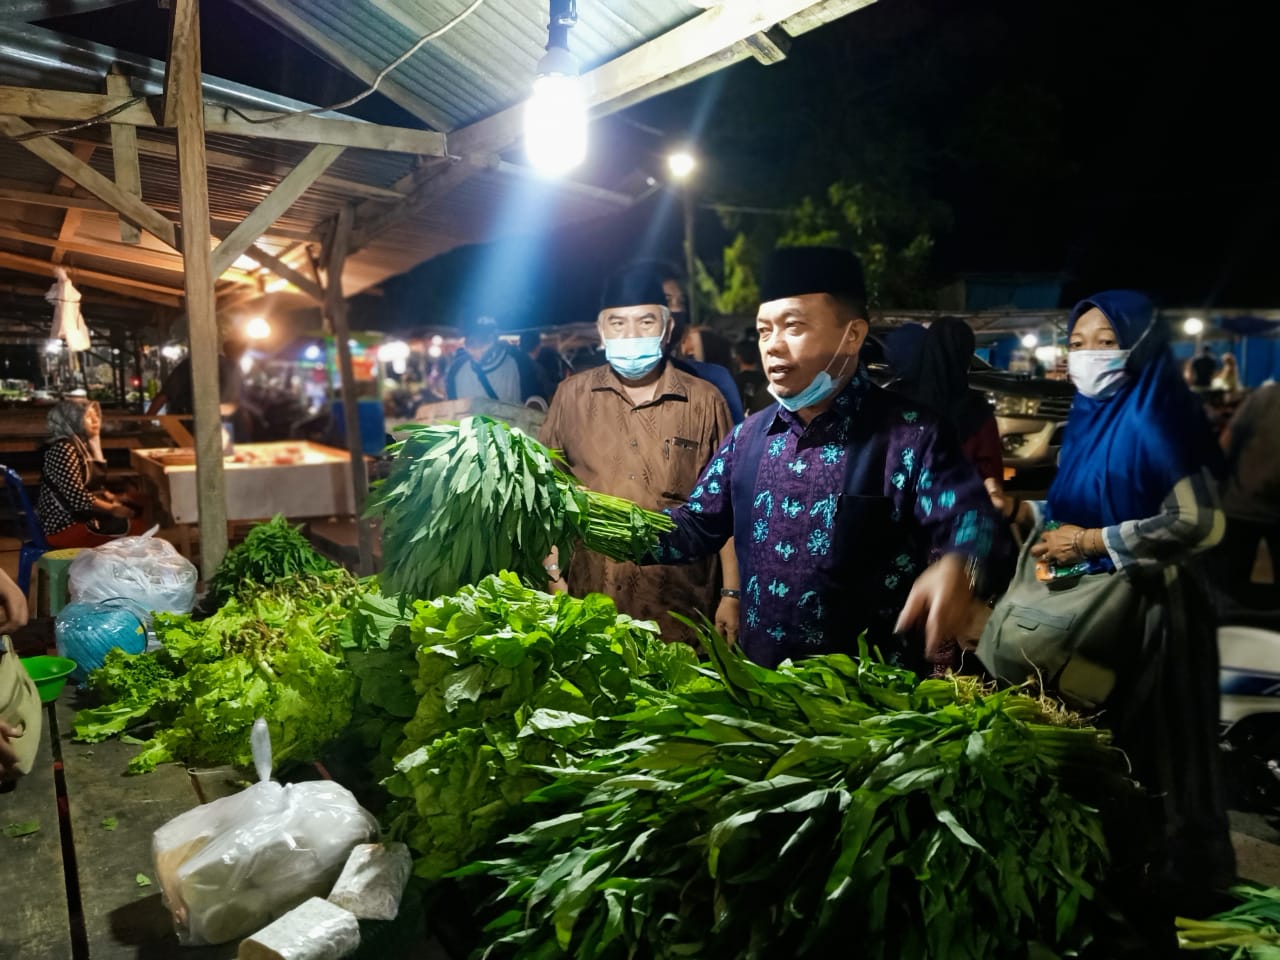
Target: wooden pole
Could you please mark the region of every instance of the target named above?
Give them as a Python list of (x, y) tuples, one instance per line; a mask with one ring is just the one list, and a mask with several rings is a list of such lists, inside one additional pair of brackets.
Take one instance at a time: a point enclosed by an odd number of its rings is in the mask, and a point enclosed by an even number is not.
[(359, 555), (356, 573), (363, 576), (373, 573), (372, 532), (370, 522), (362, 517), (368, 494), (368, 485), (359, 420), (358, 399), (351, 351), (347, 307), (342, 288), (342, 275), (352, 233), (353, 208), (345, 204), (341, 209), (325, 249), (325, 311), (337, 345), (345, 430), (349, 452), (356, 516)]
[(181, 240), (185, 271), (185, 297), (188, 317), (195, 420), (196, 460), (201, 569), (204, 580), (211, 579), (227, 550), (227, 513), (222, 451), (216, 301), (209, 249), (210, 220), (202, 94), (198, 0), (173, 0), (165, 96), (165, 113), (176, 125), (182, 223)]

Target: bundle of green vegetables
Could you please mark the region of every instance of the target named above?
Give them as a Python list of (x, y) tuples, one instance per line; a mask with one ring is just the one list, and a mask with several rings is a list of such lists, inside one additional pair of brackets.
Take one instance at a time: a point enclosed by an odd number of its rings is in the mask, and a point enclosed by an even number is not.
[(113, 650), (89, 681), (102, 696), (104, 705), (78, 712), (74, 729), (75, 739), (94, 743), (112, 736), (150, 735), (128, 767), (130, 773), (148, 772), (161, 762), (251, 765), (250, 731), (256, 717), (268, 720), (276, 764), (311, 759), (345, 730), (351, 718), (356, 679), (344, 662), (341, 643), (353, 599), (362, 588), (346, 571), (332, 570), (278, 582), (259, 591), (242, 591), (207, 619), (197, 620), (189, 616), (157, 614), (154, 627), (163, 646), (155, 652), (132, 655)]
[(1216, 950), (1220, 956), (1234, 960), (1280, 960), (1280, 888), (1243, 885), (1233, 888), (1232, 893), (1242, 901), (1235, 907), (1208, 920), (1177, 919), (1179, 946), (1185, 950)]
[(550, 595), (525, 588), (514, 574), (505, 573), (417, 607), (410, 629), (418, 653), (417, 710), (403, 729), (404, 740), (395, 748), (396, 772), (384, 785), (400, 800), (391, 830), (415, 850), (417, 874), (434, 879), (466, 862), (479, 849), (503, 835), (513, 815), (531, 813), (520, 804), (525, 795), (550, 780), (537, 766), (563, 760), (581, 739), (592, 736), (597, 719), (630, 712), (656, 692), (709, 681), (700, 676), (692, 650), (683, 644), (663, 644), (653, 626), (618, 614), (612, 601), (598, 593), (581, 600), (562, 594)]
[(277, 515), (270, 521), (253, 527), (242, 542), (227, 552), (211, 580), (205, 597), (201, 604), (202, 612), (211, 613), (242, 591), (254, 592), (284, 580), (321, 574), (334, 569), (335, 565), (317, 553), (302, 535), (283, 515)]
[(1081, 910), (1103, 875), (1108, 858), (1099, 816), (1075, 791), (1083, 780), (1098, 790), (1109, 777), (1122, 784), (1123, 760), (1101, 731), (1076, 726), (1017, 689), (994, 692), (967, 678), (923, 680), (865, 657), (826, 656), (770, 671), (741, 660), (710, 634), (702, 642), (714, 657), (713, 684), (666, 691), (615, 720), (608, 737), (591, 738), (588, 718), (560, 727), (559, 734), (578, 754), (536, 771), (558, 779), (526, 797), (526, 805), (541, 805), (543, 819), (501, 843), (507, 855), (470, 865), (456, 876), (489, 878), (501, 884), (482, 945), (486, 956), (605, 958), (749, 957), (983, 958), (1025, 956), (1031, 941), (1061, 951), (1089, 939)]
[(402, 427), (410, 437), (387, 449), (396, 457), (389, 474), (372, 495), (368, 515), (382, 519), (383, 585), (386, 593), (422, 599), (449, 594), (488, 575), (511, 569), (532, 587), (546, 583), (543, 562), (556, 546), (564, 559), (578, 538), (590, 549), (617, 560), (636, 560), (656, 543), (657, 534), (674, 526), (667, 516), (647, 511), (628, 501), (587, 490), (555, 466), (554, 453), (517, 429), (485, 416), (471, 416), (456, 424)]

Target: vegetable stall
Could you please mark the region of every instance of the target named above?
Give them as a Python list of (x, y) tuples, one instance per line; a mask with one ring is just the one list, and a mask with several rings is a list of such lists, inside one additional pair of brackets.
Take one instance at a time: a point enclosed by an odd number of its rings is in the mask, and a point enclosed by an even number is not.
[[(567, 550), (584, 543), (618, 557), (638, 556), (669, 520), (583, 490), (554, 466), (554, 453), (499, 422), (480, 417), (410, 431), (371, 507), (384, 523), (386, 568), (381, 578), (359, 579), (319, 557), (283, 517), (257, 527), (226, 556), (201, 606), (190, 615), (155, 615), (156, 649), (137, 655), (114, 650), (89, 681), (100, 702), (75, 717), (75, 737), (90, 744), (121, 737), (136, 747), (127, 769), (143, 778), (170, 764), (251, 766), (253, 721), (265, 719), (278, 775), (318, 759), (377, 816), (385, 839), (407, 844), (414, 870), (405, 904), (457, 957), (820, 957), (855, 942), (864, 956), (943, 958), (1125, 956), (1116, 945), (1131, 935), (1112, 895), (1131, 863), (1114, 825), (1138, 791), (1107, 734), (1029, 689), (988, 687), (973, 677), (919, 678), (861, 648), (858, 656), (829, 655), (768, 670), (742, 659), (705, 625), (695, 624), (705, 656), (618, 612), (609, 597), (541, 593), (541, 561), (552, 544)], [(1187, 931), (1204, 942), (1226, 942), (1220, 927)]]

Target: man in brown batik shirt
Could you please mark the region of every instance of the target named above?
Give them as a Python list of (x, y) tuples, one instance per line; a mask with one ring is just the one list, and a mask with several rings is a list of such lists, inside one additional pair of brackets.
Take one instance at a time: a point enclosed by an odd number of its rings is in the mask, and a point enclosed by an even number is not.
[[(638, 265), (621, 271), (606, 284), (598, 324), (608, 364), (568, 377), (558, 389), (539, 437), (544, 444), (559, 451), (576, 478), (590, 489), (632, 500), (647, 509), (659, 510), (684, 504), (700, 473), (733, 425), (721, 393), (711, 384), (673, 368), (663, 357), (672, 326), (659, 273), (649, 265)], [(688, 616), (713, 615), (718, 603), (719, 570), (714, 558), (689, 566), (641, 566), (616, 562), (581, 548), (563, 572), (552, 557), (548, 562), (548, 577), (554, 587), (580, 596), (597, 591), (612, 597), (621, 611), (637, 618), (657, 620), (666, 639), (685, 639), (690, 631), (667, 614), (673, 610)], [(724, 575), (724, 587), (736, 596), (736, 559)]]

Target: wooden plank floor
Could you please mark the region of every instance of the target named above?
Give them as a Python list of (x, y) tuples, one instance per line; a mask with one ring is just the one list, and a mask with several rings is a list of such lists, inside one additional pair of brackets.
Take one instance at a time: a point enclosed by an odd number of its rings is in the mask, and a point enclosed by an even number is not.
[(0, 828), (9, 824), (36, 821), (39, 825), (39, 832), (20, 838), (9, 838), (0, 833), (0, 870), (4, 877), (4, 896), (3, 919), (0, 923), (0, 960), (25, 960), (29, 958), (69, 958), (73, 957), (63, 863), (50, 724), (46, 718), (36, 763), (31, 772), (6, 793), (0, 793)]
[[(219, 960), (235, 956), (238, 943), (202, 948), (180, 947), (169, 914), (162, 903), (151, 859), (151, 835), (166, 821), (200, 803), (190, 777), (182, 767), (169, 763), (144, 776), (126, 775), (127, 762), (139, 748), (116, 741), (88, 745), (70, 741), (74, 708), (69, 691), (62, 699), (57, 710), (76, 856), (76, 868), (88, 942), (88, 960), (133, 960), (179, 956), (193, 960)], [(136, 875), (143, 874), (151, 881), (151, 886), (138, 886)], [(115, 830), (107, 830), (102, 825), (105, 818), (115, 818)]]

